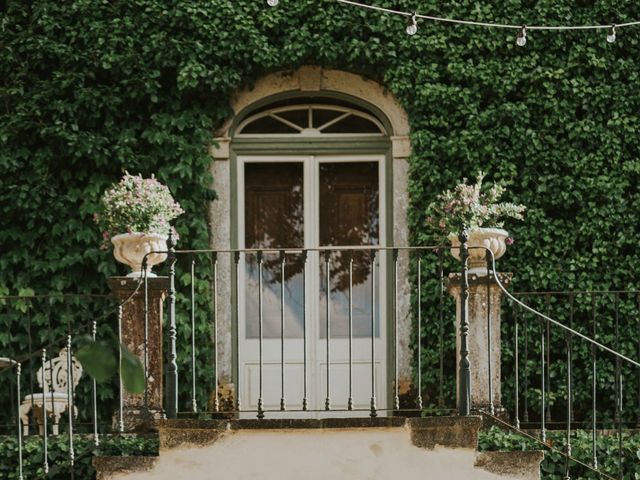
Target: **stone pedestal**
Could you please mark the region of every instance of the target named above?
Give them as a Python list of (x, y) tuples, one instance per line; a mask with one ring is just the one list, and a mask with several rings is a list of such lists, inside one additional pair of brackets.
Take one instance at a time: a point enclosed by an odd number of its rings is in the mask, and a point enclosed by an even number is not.
[[(498, 412), (501, 408), (501, 338), (500, 334), (501, 320), (501, 305), (502, 291), (497, 284), (494, 276), (489, 277), (469, 274), (469, 307), (468, 311), (469, 325), (469, 356), (471, 375), (471, 405), (473, 409), (486, 408), (490, 405), (489, 386), (489, 358), (491, 362), (492, 394), (494, 407)], [(456, 360), (460, 359), (460, 304), (461, 274), (449, 274), (448, 283), (448, 291), (456, 300)], [(510, 273), (498, 273), (498, 277), (503, 286), (508, 286), (512, 277)], [(491, 334), (491, 355), (489, 355), (489, 330)]]
[[(145, 409), (145, 393), (133, 395), (123, 390), (123, 418), (125, 431), (140, 430), (152, 419), (161, 417), (163, 405), (163, 368), (162, 333), (163, 303), (169, 289), (169, 282), (167, 277), (147, 278), (148, 292), (148, 339), (147, 344), (148, 366), (147, 405)], [(117, 299), (121, 302), (131, 297), (122, 307), (121, 331), (122, 335), (121, 342), (139, 357), (143, 365), (145, 361), (145, 316), (144, 312), (145, 292), (144, 283), (136, 290), (139, 280), (135, 278), (123, 277), (110, 277), (108, 281), (109, 286)], [(119, 412), (115, 417), (117, 426)]]

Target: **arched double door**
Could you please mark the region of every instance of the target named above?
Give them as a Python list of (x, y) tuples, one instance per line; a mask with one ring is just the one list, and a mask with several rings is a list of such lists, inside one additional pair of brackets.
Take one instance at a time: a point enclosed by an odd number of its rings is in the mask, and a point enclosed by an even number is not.
[(385, 143), (388, 139), (384, 123), (370, 112), (344, 101), (310, 102), (299, 99), (265, 106), (249, 114), (236, 128), (233, 145), (239, 145), (236, 156), (237, 245), (240, 249), (274, 249), (268, 253), (245, 252), (239, 271), (238, 371), (241, 402), (244, 410), (257, 410), (259, 398), (266, 411), (285, 409), (299, 413), (304, 407), (318, 415), (327, 415), (327, 405), (341, 417), (350, 406), (359, 415), (370, 408), (372, 395), (383, 412), (387, 402), (387, 319), (387, 253), (379, 252), (374, 256), (364, 247), (387, 245), (388, 167)]

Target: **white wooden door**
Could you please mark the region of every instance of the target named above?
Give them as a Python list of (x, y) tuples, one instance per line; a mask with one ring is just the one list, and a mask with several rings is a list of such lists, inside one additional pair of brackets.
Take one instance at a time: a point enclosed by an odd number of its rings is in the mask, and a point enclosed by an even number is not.
[[(256, 411), (260, 397), (267, 417), (292, 416), (327, 416), (366, 415), (374, 395), (379, 409), (386, 408), (386, 378), (385, 307), (386, 301), (385, 264), (386, 252), (377, 253), (373, 274), (369, 252), (334, 251), (329, 255), (330, 303), (327, 311), (327, 256), (321, 248), (380, 245), (385, 232), (383, 158), (378, 156), (300, 156), (272, 157), (239, 157), (238, 166), (239, 248), (278, 249), (307, 249), (306, 263), (300, 253), (284, 254), (284, 268), (280, 252), (263, 253), (261, 264), (255, 253), (242, 254), (240, 274), (240, 317), (239, 386), (243, 410)], [(327, 312), (330, 326), (329, 351), (327, 364)], [(302, 415), (304, 397), (310, 413)], [(351, 339), (349, 339), (349, 313), (351, 309)], [(346, 412), (351, 396), (353, 412)], [(325, 411), (328, 397), (331, 411)], [(279, 413), (283, 405), (287, 413)]]

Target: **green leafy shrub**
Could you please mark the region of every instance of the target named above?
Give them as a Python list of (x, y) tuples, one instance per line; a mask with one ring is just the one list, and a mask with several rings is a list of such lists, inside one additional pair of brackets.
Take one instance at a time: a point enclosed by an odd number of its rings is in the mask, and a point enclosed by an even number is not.
[[(74, 449), (75, 459), (73, 469), (75, 478), (86, 480), (95, 479), (95, 471), (91, 463), (92, 457), (97, 455), (104, 456), (153, 456), (158, 455), (158, 440), (156, 436), (147, 436), (128, 434), (122, 435), (105, 435), (100, 438), (100, 445), (97, 449), (93, 447), (93, 439), (85, 435), (74, 435)], [(42, 437), (32, 436), (26, 438), (23, 447), (23, 476), (30, 479), (43, 478), (55, 480), (66, 480), (70, 478), (70, 465), (68, 459), (69, 447), (67, 435), (54, 437), (49, 437), (48, 445), (49, 475), (45, 476), (43, 464), (44, 458), (44, 450)], [(17, 441), (15, 437), (0, 437), (0, 478), (8, 480), (18, 480), (18, 462), (19, 454)]]
[[(600, 434), (597, 438), (597, 453), (599, 469), (612, 477), (633, 480), (640, 478), (640, 434), (636, 433), (623, 435), (622, 449), (622, 468), (619, 468), (619, 455), (618, 438), (614, 433)], [(481, 432), (479, 436), (479, 450), (487, 451), (545, 450), (543, 446), (539, 443), (518, 434), (505, 431), (493, 426), (489, 431)], [(544, 460), (541, 465), (541, 479), (546, 480), (562, 480), (565, 476), (565, 470), (566, 466), (565, 457), (554, 451), (546, 450)], [(590, 466), (593, 454), (591, 432), (580, 430), (573, 433), (571, 438), (572, 456), (582, 462)], [(569, 462), (569, 470), (571, 478), (588, 479), (595, 479), (602, 478), (599, 474), (574, 462)], [(547, 435), (549, 443), (557, 450), (564, 451), (566, 440), (564, 432), (558, 431), (550, 431)], [(616, 476), (619, 471), (624, 472), (622, 477)]]

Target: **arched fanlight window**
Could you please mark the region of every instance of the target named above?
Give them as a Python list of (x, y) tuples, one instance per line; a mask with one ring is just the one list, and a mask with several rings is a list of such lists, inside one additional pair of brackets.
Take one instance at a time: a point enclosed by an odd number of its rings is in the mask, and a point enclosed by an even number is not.
[(370, 113), (352, 107), (328, 104), (298, 104), (265, 109), (248, 117), (239, 125), (236, 136), (244, 137), (269, 135), (286, 136), (316, 136), (314, 137), (345, 135), (354, 136), (376, 136), (385, 135), (386, 131), (382, 123)]

